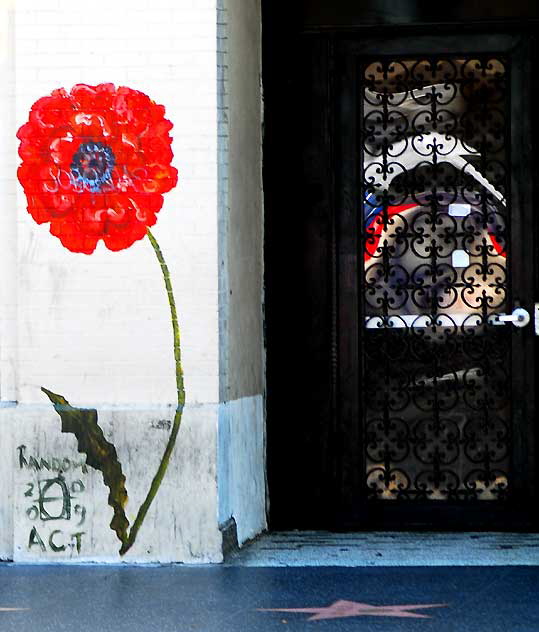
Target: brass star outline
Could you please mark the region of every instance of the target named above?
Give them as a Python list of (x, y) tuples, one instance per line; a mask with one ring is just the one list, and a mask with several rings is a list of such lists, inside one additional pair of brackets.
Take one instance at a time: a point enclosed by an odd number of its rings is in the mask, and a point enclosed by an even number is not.
[(447, 607), (449, 604), (432, 604), (388, 605), (378, 606), (359, 602), (344, 600), (337, 600), (331, 605), (324, 607), (294, 608), (261, 608), (257, 611), (292, 613), (308, 613), (314, 615), (307, 618), (308, 621), (363, 616), (378, 616), (410, 618), (432, 618), (424, 614), (413, 612), (413, 610), (421, 609)]

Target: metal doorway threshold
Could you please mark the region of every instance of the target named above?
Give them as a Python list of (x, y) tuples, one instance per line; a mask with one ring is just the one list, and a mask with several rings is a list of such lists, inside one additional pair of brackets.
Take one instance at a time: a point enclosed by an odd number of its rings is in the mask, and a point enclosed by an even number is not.
[(230, 556), (225, 563), (230, 566), (267, 567), (332, 566), (351, 567), (394, 566), (539, 566), (539, 533), (505, 533), (491, 532), (469, 533), (397, 532), (335, 533), (316, 531), (289, 531), (263, 534)]

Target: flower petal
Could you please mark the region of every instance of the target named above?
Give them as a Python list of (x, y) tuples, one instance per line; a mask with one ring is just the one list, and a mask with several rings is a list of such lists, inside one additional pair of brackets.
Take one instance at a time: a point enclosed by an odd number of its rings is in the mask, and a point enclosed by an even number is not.
[(99, 237), (86, 234), (80, 228), (77, 222), (71, 217), (67, 218), (57, 219), (51, 222), (50, 230), (51, 234), (59, 238), (63, 245), (69, 250), (77, 253), (92, 254), (96, 247)]
[(20, 140), (19, 153), (22, 159), (17, 175), (27, 197), (28, 211), (38, 223), (51, 222), (51, 234), (59, 238), (66, 248), (74, 252), (93, 253), (100, 238), (110, 250), (122, 250), (146, 235), (147, 227), (156, 223), (156, 215), (163, 205), (163, 194), (177, 185), (178, 173), (171, 163), (173, 157), (170, 133), (173, 124), (165, 118), (165, 109), (141, 92), (124, 86), (116, 88), (111, 82), (97, 85), (77, 84), (68, 93), (62, 88), (35, 102), (31, 109), (28, 122), (21, 126), (17, 134)]

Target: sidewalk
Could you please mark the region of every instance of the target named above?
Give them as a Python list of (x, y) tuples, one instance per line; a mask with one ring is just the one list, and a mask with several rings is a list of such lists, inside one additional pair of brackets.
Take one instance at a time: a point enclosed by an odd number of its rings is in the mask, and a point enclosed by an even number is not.
[(314, 630), (329, 631), (396, 631), (535, 632), (539, 629), (539, 567), (506, 565), (486, 566), (294, 566), (244, 566), (238, 558), (227, 564), (213, 567), (158, 566), (148, 567), (118, 566), (0, 566), (0, 631), (5, 632), (61, 632), (65, 631), (164, 632), (258, 632)]

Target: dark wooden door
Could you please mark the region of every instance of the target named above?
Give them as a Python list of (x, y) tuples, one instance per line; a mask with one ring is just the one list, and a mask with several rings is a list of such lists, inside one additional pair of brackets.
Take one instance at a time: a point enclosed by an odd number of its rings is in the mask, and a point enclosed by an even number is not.
[[(533, 109), (534, 43), (521, 29), (489, 35), (479, 30), (465, 38), (450, 31), (435, 39), (419, 29), (411, 40), (392, 33), (374, 39), (367, 33), (301, 32), (300, 22), (289, 21), (283, 37), (265, 44), (265, 146), (268, 469), (271, 528), (531, 528), (537, 519), (534, 404), (535, 338), (533, 316), (537, 288), (533, 175), (535, 171)], [(526, 327), (498, 323), (501, 314), (511, 315), (519, 305), (533, 317)], [(269, 15), (265, 21), (267, 38), (281, 31)]]
[(345, 39), (337, 43), (336, 132), (338, 287), (338, 324), (340, 376), (338, 391), (342, 407), (338, 421), (340, 433), (348, 438), (341, 455), (341, 523), (350, 526), (424, 526), (446, 528), (516, 528), (531, 524), (536, 500), (534, 384), (534, 217), (531, 144), (530, 45), (527, 37), (477, 34), (469, 36), (394, 38), (384, 41)]

